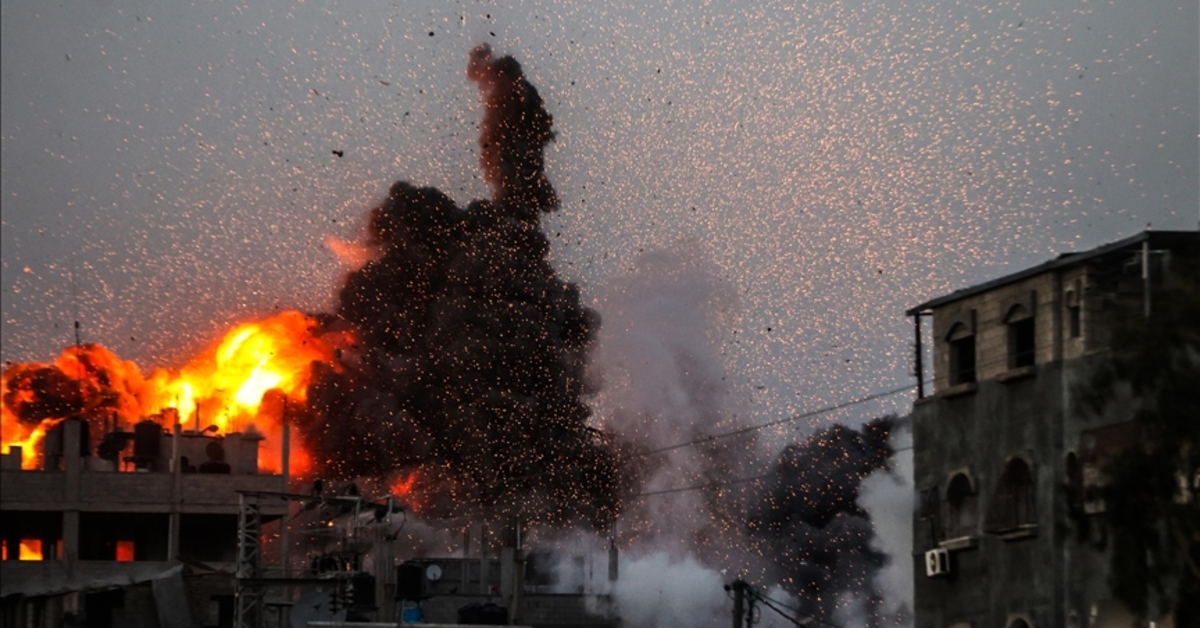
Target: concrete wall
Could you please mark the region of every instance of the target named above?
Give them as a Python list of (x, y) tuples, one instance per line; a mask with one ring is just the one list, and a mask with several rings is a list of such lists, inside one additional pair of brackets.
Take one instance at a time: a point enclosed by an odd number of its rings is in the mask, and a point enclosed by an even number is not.
[[(1058, 454), (1061, 449), (1062, 378), (1058, 376), (1059, 363), (1041, 365), (1036, 377), (1007, 381), (981, 381), (976, 392), (948, 398), (932, 398), (915, 406), (913, 415), (915, 482), (919, 491), (936, 487), (942, 497), (953, 472), (966, 468), (975, 483), (979, 513), (974, 548), (952, 551), (954, 573), (948, 577), (927, 578), (922, 553), (932, 547), (923, 521), (914, 521), (917, 557), (914, 577), (917, 627), (946, 628), (961, 622), (972, 622), (972, 626), (1003, 628), (1010, 613), (1027, 613), (1038, 628), (1062, 626), (1059, 610), (1063, 600), (1061, 568), (1057, 547), (1063, 542), (1056, 522), (1061, 518), (1060, 487), (1064, 480)], [(1006, 463), (1013, 456), (1025, 457), (1034, 475), (1036, 498), (1036, 528), (1023, 537), (1008, 540), (982, 531), (989, 503)]]
[[(3, 487), (3, 500), (0, 505), (5, 510), (85, 510), (103, 512), (164, 512), (171, 501), (175, 475), (171, 473), (145, 473), (90, 471), (81, 470), (78, 476), (78, 498), (69, 500), (67, 472), (61, 471), (36, 471), (0, 470), (0, 483)], [(180, 474), (179, 508), (181, 512), (220, 514), (237, 512), (238, 490), (261, 491), (284, 491), (282, 475), (246, 475)], [(287, 509), (284, 501), (264, 503), (264, 512), (273, 515), (283, 514)]]
[[(934, 396), (917, 402), (913, 409), (915, 482), (919, 492), (935, 489), (942, 501), (952, 474), (964, 470), (975, 484), (979, 527), (967, 542), (935, 538), (930, 532), (936, 520), (914, 517), (916, 626), (923, 628), (949, 628), (956, 625), (1004, 628), (1015, 617), (1022, 616), (1036, 628), (1063, 628), (1086, 625), (1091, 608), (1112, 606), (1107, 584), (1109, 557), (1097, 543), (1098, 518), (1071, 518), (1068, 504), (1066, 462), (1068, 454), (1079, 451), (1082, 431), (1133, 418), (1140, 404), (1129, 391), (1118, 386), (1104, 409), (1094, 416), (1077, 402), (1077, 391), (1107, 359), (1116, 317), (1140, 314), (1143, 284), (1128, 268), (1129, 252), (1094, 260), (1084, 265), (1064, 267), (944, 305), (934, 310)], [(1034, 475), (1036, 495), (1036, 529), (1005, 537), (983, 531), (989, 505), (1007, 461), (1017, 455), (1027, 461)], [(1036, 360), (1033, 368), (1012, 369), (1009, 361), (1008, 330), (1004, 318), (1011, 303), (1030, 298), (1035, 299)], [(975, 318), (977, 383), (950, 387), (950, 356), (945, 334), (951, 324), (973, 310)], [(930, 578), (925, 575), (924, 552), (940, 545), (951, 550), (952, 575)], [(1070, 321), (1072, 305), (1079, 306), (1080, 334), (1071, 336)], [(1093, 540), (1082, 541), (1080, 523)]]

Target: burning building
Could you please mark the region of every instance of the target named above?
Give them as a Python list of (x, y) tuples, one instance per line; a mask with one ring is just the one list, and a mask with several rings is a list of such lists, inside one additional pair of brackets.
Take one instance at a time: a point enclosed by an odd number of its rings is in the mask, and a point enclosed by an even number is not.
[[(630, 477), (615, 443), (587, 425), (584, 366), (599, 316), (581, 305), (578, 288), (559, 279), (548, 261), (549, 242), (539, 229), (539, 216), (557, 209), (557, 197), (542, 168), (544, 146), (552, 140), (551, 117), (517, 62), (482, 46), (472, 51), (466, 76), (479, 86), (485, 109), (480, 138), (480, 165), (494, 196), (460, 209), (442, 192), (398, 181), (370, 217), (367, 240), (377, 255), (346, 278), (336, 313), (311, 316), (293, 310), (238, 326), (185, 366), (146, 373), (97, 344), (76, 344), (50, 364), (12, 364), (3, 373), (3, 526), (5, 614), (23, 625), (39, 625), (73, 613), (94, 622), (135, 625), (133, 606), (152, 591), (160, 622), (225, 624), (265, 601), (263, 588), (240, 588), (235, 610), (228, 608), (234, 550), (288, 510), (331, 506), (320, 487), (357, 479), (405, 494), (406, 508), (437, 518), (474, 516), (484, 520), (605, 525), (616, 515), (620, 489)], [(183, 574), (211, 573), (220, 595), (180, 584)], [(476, 581), (490, 593), (486, 551)], [(298, 502), (287, 490), (303, 485), (310, 499)], [(282, 524), (276, 528), (285, 556), (291, 548)], [(236, 573), (259, 572), (240, 561)], [(320, 519), (333, 527), (339, 511)], [(358, 493), (343, 496), (359, 506)]]

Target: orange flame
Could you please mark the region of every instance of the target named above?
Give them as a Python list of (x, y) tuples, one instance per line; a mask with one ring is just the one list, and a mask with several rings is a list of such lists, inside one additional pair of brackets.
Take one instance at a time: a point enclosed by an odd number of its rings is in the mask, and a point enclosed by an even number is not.
[(38, 539), (23, 539), (19, 541), (19, 548), (18, 561), (39, 561), (43, 560), (42, 540)]
[[(177, 421), (186, 429), (209, 429), (217, 434), (254, 430), (266, 437), (268, 445), (260, 449), (260, 471), (277, 472), (281, 469), (280, 450), (283, 416), (291, 404), (304, 405), (313, 361), (333, 363), (334, 347), (314, 333), (316, 322), (298, 311), (285, 311), (274, 316), (236, 326), (219, 341), (179, 369), (157, 369), (145, 378), (134, 363), (123, 361), (102, 346), (92, 344), (67, 348), (52, 366), (76, 387), (82, 400), (78, 415), (105, 421), (114, 417), (126, 427), (148, 417), (158, 417), (168, 429)], [(12, 445), (22, 446), (22, 467), (36, 468), (38, 446), (47, 430), (66, 416), (56, 416), (38, 421), (20, 420), (20, 409), (38, 398), (35, 388), (59, 382), (45, 372), (46, 365), (18, 364), (6, 369), (3, 376), (3, 406), (0, 418), (0, 444), (6, 453)], [(303, 475), (312, 467), (309, 455), (300, 447), (298, 439), (293, 438), (289, 466), (290, 474)]]

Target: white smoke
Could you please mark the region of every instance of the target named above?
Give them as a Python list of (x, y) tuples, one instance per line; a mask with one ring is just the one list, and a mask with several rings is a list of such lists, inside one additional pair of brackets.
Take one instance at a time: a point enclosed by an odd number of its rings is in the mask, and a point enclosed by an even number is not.
[(913, 602), (912, 516), (916, 505), (913, 469), (912, 434), (911, 428), (906, 426), (893, 434), (890, 443), (895, 453), (892, 471), (877, 471), (863, 481), (857, 504), (869, 513), (876, 535), (870, 544), (873, 548), (888, 555), (888, 563), (874, 576), (874, 584), (884, 598), (880, 611), (888, 620), (884, 625), (911, 625)]
[[(594, 288), (594, 307), (603, 317), (589, 373), (601, 382), (600, 393), (590, 402), (600, 428), (653, 451), (748, 425), (737, 417), (741, 398), (727, 383), (721, 343), (739, 324), (739, 305), (734, 289), (719, 280), (719, 271), (693, 245), (685, 244), (641, 255), (631, 272)], [(744, 534), (746, 497), (756, 492), (741, 484), (721, 498), (727, 502), (741, 502), (736, 517), (722, 517), (704, 491), (683, 489), (762, 474), (762, 464), (778, 457), (752, 436), (715, 446), (683, 447), (651, 456), (640, 489), (644, 494), (628, 502), (616, 529), (621, 550), (618, 580), (608, 581), (606, 539), (591, 537), (574, 543), (574, 558), (562, 562), (558, 569), (560, 589), (612, 596), (603, 610), (617, 615), (627, 628), (719, 627), (728, 623), (733, 606), (724, 587), (748, 569), (762, 566), (762, 557), (743, 555), (744, 550), (726, 546)], [(859, 504), (870, 513), (879, 535), (873, 545), (892, 558), (873, 582), (884, 598), (877, 609), (890, 617), (911, 615), (911, 452), (899, 453), (894, 472), (875, 472), (863, 486)], [(801, 605), (776, 583), (753, 582), (770, 588), (765, 594), (786, 614)], [(791, 621), (759, 602), (754, 612), (760, 626), (792, 626)], [(848, 600), (839, 616), (851, 616), (863, 626), (868, 610)], [(910, 435), (893, 436), (893, 447), (905, 448)]]

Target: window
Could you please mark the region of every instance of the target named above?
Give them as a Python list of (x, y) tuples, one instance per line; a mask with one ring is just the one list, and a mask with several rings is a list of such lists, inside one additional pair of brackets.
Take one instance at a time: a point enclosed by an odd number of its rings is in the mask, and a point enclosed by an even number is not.
[(1035, 365), (1036, 353), (1035, 329), (1033, 313), (1030, 309), (1020, 304), (1011, 306), (1004, 319), (1008, 329), (1008, 365), (1010, 369)]
[(1033, 528), (1036, 524), (1035, 500), (1036, 496), (1033, 475), (1027, 462), (1018, 456), (1008, 460), (990, 502), (985, 527), (987, 532), (1001, 535)]
[(79, 559), (83, 560), (124, 561), (158, 561), (167, 560), (167, 552), (169, 529), (169, 515), (156, 513), (116, 513), (82, 512), (80, 516)]
[(19, 511), (6, 511), (0, 519), (0, 559), (8, 561), (41, 561), (61, 560), (62, 522), (62, 514), (57, 512)]
[(1070, 338), (1079, 338), (1081, 335), (1081, 307), (1079, 299), (1079, 293), (1075, 290), (1070, 290), (1065, 293), (1065, 302), (1067, 310), (1067, 330)]
[(1067, 483), (1067, 497), (1069, 509), (1076, 510), (1082, 509), (1084, 502), (1084, 478), (1082, 466), (1077, 455), (1073, 451), (1067, 454), (1065, 462)]
[(976, 500), (976, 492), (971, 481), (965, 473), (958, 473), (953, 476), (946, 490), (945, 509), (945, 534), (947, 539), (951, 539), (975, 536), (977, 534), (978, 522)]
[(976, 382), (976, 353), (974, 333), (965, 325), (960, 323), (953, 326), (947, 336), (949, 347), (950, 375), (950, 385), (955, 385)]

